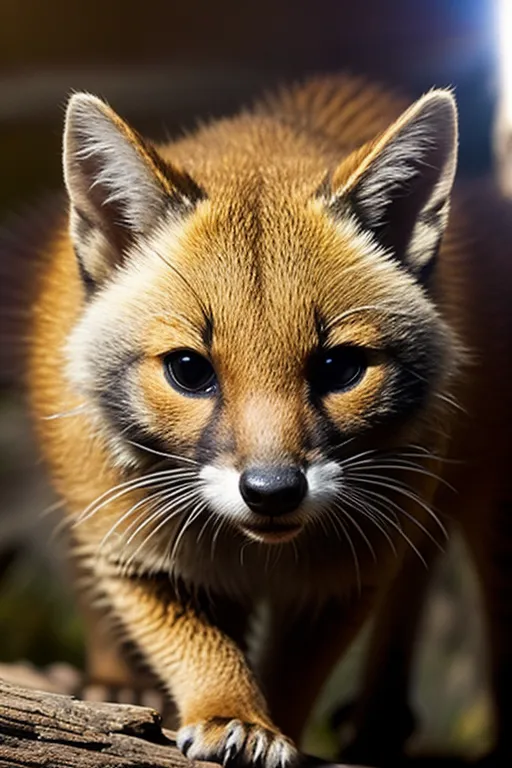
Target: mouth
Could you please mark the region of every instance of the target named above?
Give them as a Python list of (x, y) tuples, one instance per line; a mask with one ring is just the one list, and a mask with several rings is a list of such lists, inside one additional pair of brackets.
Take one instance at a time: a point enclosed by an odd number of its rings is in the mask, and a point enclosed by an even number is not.
[(250, 538), (257, 541), (270, 544), (284, 543), (290, 541), (296, 537), (302, 529), (302, 524), (296, 522), (287, 524), (277, 523), (271, 519), (263, 524), (244, 524), (242, 528), (245, 534)]

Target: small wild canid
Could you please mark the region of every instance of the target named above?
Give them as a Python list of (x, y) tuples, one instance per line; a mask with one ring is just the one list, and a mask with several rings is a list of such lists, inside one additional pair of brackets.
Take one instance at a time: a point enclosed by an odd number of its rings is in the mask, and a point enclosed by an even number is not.
[[(279, 93), (232, 118), (214, 122), (173, 143), (156, 146), (144, 140), (104, 103), (89, 94), (74, 94), (68, 105), (64, 141), (64, 173), (70, 208), (34, 249), (33, 282), (36, 292), (28, 335), (27, 382), (35, 421), (54, 486), (65, 504), (71, 551), (88, 626), (89, 674), (96, 681), (136, 686), (139, 680), (122, 653), (126, 641), (174, 699), (180, 718), (178, 745), (189, 758), (277, 767), (291, 764), (310, 708), (333, 665), (372, 612), (376, 619), (362, 693), (354, 711), (355, 736), (348, 757), (363, 762), (396, 757), (409, 731), (407, 696), (410, 659), (430, 565), (454, 525), (462, 531), (479, 574), (488, 624), (496, 718), (496, 760), (512, 758), (512, 609), (510, 441), (512, 287), (505, 205), (489, 186), (452, 195), (457, 153), (456, 107), (450, 91), (432, 90), (408, 108), (400, 98), (355, 78), (321, 78)], [(251, 643), (251, 618), (260, 616), (259, 643)]]

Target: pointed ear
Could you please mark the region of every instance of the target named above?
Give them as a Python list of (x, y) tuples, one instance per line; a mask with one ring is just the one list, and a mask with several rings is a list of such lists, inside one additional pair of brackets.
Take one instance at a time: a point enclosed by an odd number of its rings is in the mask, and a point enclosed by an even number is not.
[(63, 161), (65, 181), (71, 206), (70, 219), (71, 236), (84, 279), (89, 286), (95, 286), (104, 280), (115, 266), (122, 263), (127, 249), (137, 237), (148, 235), (166, 215), (179, 215), (191, 210), (204, 193), (188, 175), (166, 164), (156, 151), (133, 130), (106, 104), (92, 95), (79, 93), (72, 96), (68, 105), (65, 124)]
[(450, 196), (456, 168), (457, 150), (457, 116), (454, 98), (448, 91), (434, 90), (424, 96), (414, 104), (386, 131), (375, 140), (350, 156), (337, 168), (332, 181), (333, 194), (327, 205), (335, 215), (353, 214), (364, 230), (371, 232), (377, 242), (418, 276), (425, 274), (433, 263), (448, 219)]

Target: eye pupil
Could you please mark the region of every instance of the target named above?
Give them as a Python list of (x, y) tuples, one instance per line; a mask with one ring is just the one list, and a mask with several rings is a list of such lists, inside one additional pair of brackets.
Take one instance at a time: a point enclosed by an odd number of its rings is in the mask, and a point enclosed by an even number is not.
[(191, 350), (178, 350), (167, 355), (164, 360), (164, 370), (169, 381), (174, 388), (186, 394), (207, 395), (212, 394), (216, 389), (217, 382), (214, 368), (207, 358)]
[(329, 393), (346, 391), (357, 385), (366, 372), (368, 364), (365, 352), (361, 347), (346, 345), (341, 345), (325, 351), (319, 352), (312, 361), (310, 368), (310, 384), (315, 394), (324, 395)]

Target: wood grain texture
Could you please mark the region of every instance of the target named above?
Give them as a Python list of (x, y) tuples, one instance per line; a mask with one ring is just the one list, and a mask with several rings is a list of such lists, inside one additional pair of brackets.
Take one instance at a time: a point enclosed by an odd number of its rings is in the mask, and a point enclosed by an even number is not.
[[(182, 768), (193, 765), (176, 748), (174, 733), (162, 728), (160, 715), (154, 709), (132, 705), (81, 701), (67, 695), (44, 692), (11, 684), (0, 678), (0, 768), (127, 768)], [(309, 756), (301, 763), (301, 768), (343, 768)]]
[(140, 768), (182, 768), (190, 763), (176, 749), (172, 732), (162, 730), (160, 716), (152, 709), (129, 705), (82, 702), (70, 696), (43, 692), (15, 686), (0, 680), (0, 766), (44, 766), (48, 768), (116, 768), (132, 766)]

